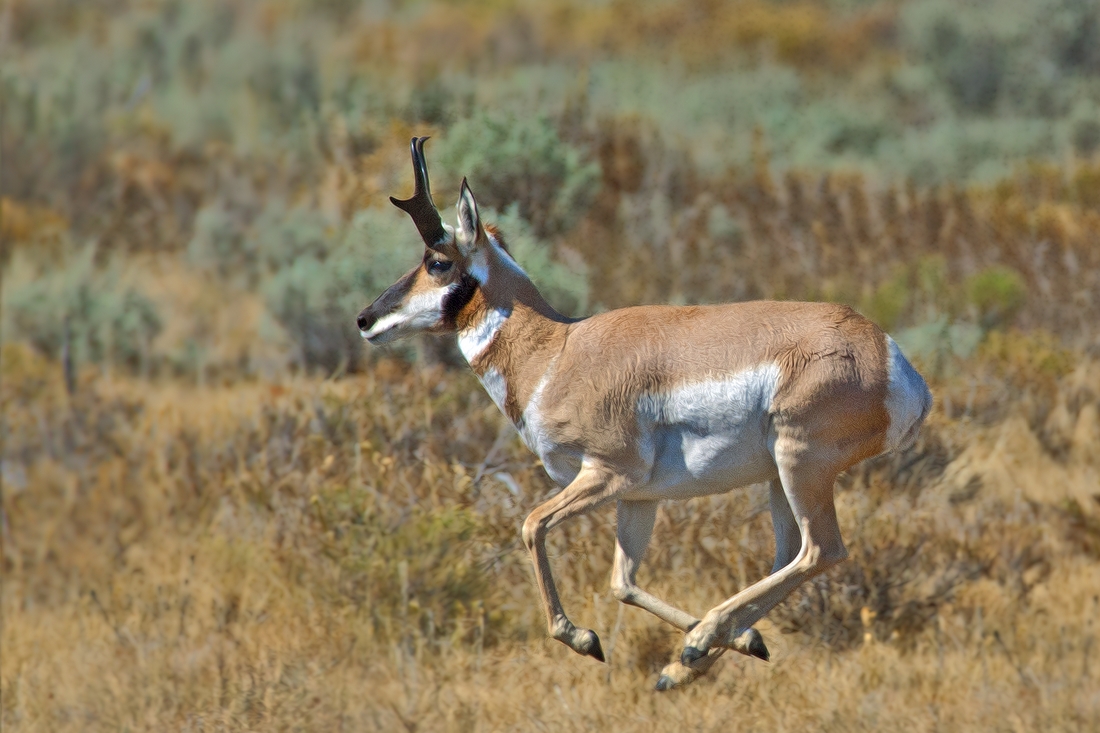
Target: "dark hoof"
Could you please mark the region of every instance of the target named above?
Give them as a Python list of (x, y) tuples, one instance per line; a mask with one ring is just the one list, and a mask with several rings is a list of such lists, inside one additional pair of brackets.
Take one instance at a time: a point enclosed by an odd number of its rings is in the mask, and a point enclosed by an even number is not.
[(666, 675), (662, 675), (657, 682), (655, 689), (657, 691), (666, 691), (674, 687), (674, 681)]
[(590, 649), (588, 649), (585, 653), (602, 663), (606, 663), (605, 657), (599, 637), (593, 632), (593, 643)]
[(686, 646), (682, 652), (680, 660), (681, 664), (688, 668), (690, 665), (706, 655), (706, 652), (691, 646)]
[(748, 650), (751, 655), (764, 661), (770, 661), (770, 654), (764, 642), (763, 637), (757, 634), (750, 642)]

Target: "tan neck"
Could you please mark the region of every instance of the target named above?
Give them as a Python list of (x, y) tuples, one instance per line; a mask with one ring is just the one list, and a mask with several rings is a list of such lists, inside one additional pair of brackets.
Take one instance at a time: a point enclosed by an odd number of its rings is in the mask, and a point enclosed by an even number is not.
[(488, 277), (457, 320), (460, 346), (474, 372), (481, 378), (491, 371), (495, 371), (507, 386), (507, 398), (501, 406), (510, 420), (518, 420), (531, 394), (557, 354), (561, 351), (570, 324), (575, 321), (557, 312), (542, 296), (527, 276), (501, 251), (494, 247), (486, 247)]

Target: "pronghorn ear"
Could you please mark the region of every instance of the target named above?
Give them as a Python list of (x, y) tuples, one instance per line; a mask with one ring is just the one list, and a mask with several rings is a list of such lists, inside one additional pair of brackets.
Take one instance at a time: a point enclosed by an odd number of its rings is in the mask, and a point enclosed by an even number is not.
[(476, 201), (465, 177), (462, 182), (458, 206), (459, 234), (457, 238), (459, 248), (464, 256), (470, 255), (484, 238), (484, 231), (481, 224)]

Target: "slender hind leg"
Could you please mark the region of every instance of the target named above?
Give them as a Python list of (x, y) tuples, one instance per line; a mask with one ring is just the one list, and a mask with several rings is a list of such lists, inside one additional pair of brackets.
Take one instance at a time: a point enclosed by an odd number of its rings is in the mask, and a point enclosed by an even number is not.
[[(775, 560), (771, 571), (773, 575), (794, 561), (801, 547), (801, 532), (779, 478), (769, 481), (770, 504), (776, 548)], [(657, 690), (664, 690), (690, 683), (704, 674), (724, 651), (728, 643), (710, 648), (706, 654), (685, 664), (683, 660), (671, 663), (665, 667), (658, 683)], [(769, 658), (762, 638), (755, 629), (750, 628), (735, 637), (750, 644), (755, 644), (752, 634), (759, 638), (758, 648), (765, 654), (753, 654), (765, 659)], [(730, 634), (738, 633), (735, 628)]]
[(799, 552), (789, 563), (768, 577), (752, 585), (709, 611), (701, 622), (687, 634), (680, 664), (687, 667), (704, 659), (710, 650), (737, 629), (747, 628), (760, 619), (799, 585), (847, 557), (836, 519), (833, 497), (833, 486), (837, 472), (833, 466), (815, 465), (812, 457), (784, 454), (783, 445), (777, 445), (777, 462), (786, 499), (800, 528), (801, 542)]
[(771, 573), (774, 574), (791, 563), (798, 554), (801, 544), (801, 534), (798, 522), (795, 518), (779, 478), (769, 481), (770, 506), (776, 549), (776, 554)]

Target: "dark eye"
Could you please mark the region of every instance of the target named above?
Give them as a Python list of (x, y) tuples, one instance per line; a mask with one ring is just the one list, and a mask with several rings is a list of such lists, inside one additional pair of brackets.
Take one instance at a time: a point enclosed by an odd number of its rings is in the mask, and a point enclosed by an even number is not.
[(451, 269), (453, 263), (447, 261), (433, 260), (428, 265), (428, 270), (430, 274), (437, 275), (443, 274)]

